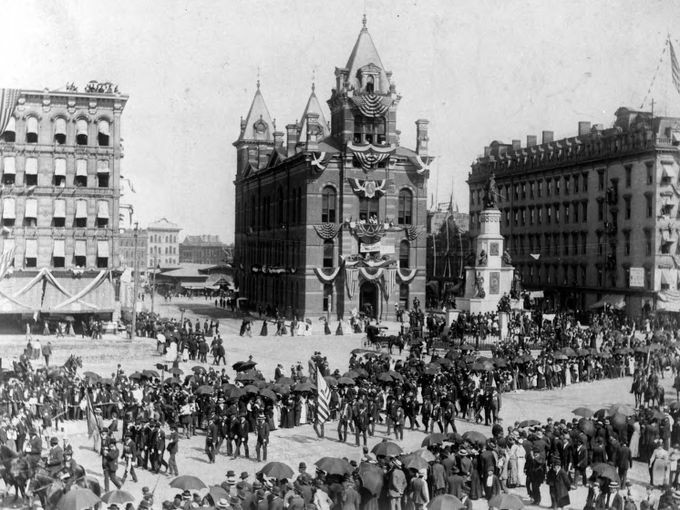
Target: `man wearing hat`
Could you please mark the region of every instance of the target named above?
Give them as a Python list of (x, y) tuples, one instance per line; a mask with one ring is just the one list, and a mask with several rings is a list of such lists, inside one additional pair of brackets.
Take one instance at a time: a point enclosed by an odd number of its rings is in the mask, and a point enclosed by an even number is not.
[(34, 471), (41, 457), (42, 451), (42, 440), (37, 433), (35, 429), (31, 428), (29, 434), (30, 439), (29, 444), (30, 449), (28, 455), (28, 461), (30, 466)]
[(562, 469), (562, 461), (558, 458), (554, 458), (552, 462), (552, 466), (550, 470), (547, 474), (547, 482), (549, 486), (552, 505), (551, 505), (553, 509), (568, 507), (570, 504), (569, 492), (572, 482), (568, 473)]
[(63, 450), (60, 445), (57, 437), (52, 437), (50, 441), (50, 448), (49, 452), (46, 466), (50, 476), (54, 476), (62, 469), (64, 461), (64, 457)]
[(245, 491), (246, 492), (252, 492), (252, 485), (247, 481), (249, 476), (248, 472), (244, 471), (240, 475), (240, 481), (235, 485), (237, 492)]
[(126, 433), (124, 442), (123, 447), (123, 453), (124, 459), (126, 464), (124, 474), (122, 478), (122, 483), (124, 483), (129, 473), (132, 478), (133, 482), (137, 483), (137, 476), (134, 467), (135, 459), (137, 458), (137, 454), (136, 445), (132, 438), (132, 433)]
[(233, 494), (236, 484), (236, 473), (232, 470), (228, 470), (226, 474), (226, 478), (224, 482), (222, 482), (220, 486), (229, 494)]
[(228, 510), (229, 506), (229, 501), (225, 498), (221, 498), (217, 501), (216, 506), (216, 508), (220, 510)]
[(262, 451), (262, 460), (267, 461), (267, 447), (269, 440), (269, 435), (270, 431), (268, 422), (265, 418), (264, 413), (260, 412), (257, 417), (256, 432), (257, 435), (256, 448), (257, 461), (260, 462), (261, 458), (261, 449)]
[(418, 470), (418, 475), (411, 480), (411, 498), (414, 504), (416, 510), (423, 510), (429, 501), (429, 490), (424, 478), (427, 472), (427, 470), (423, 468)]
[(268, 510), (284, 510), (284, 504), (283, 500), (281, 496), (281, 490), (278, 486), (272, 487), (271, 493), (269, 497), (269, 503)]
[(205, 447), (205, 451), (208, 457), (210, 463), (215, 463), (215, 446), (217, 443), (218, 430), (215, 421), (215, 417), (210, 417), (206, 433)]
[(105, 492), (109, 492), (109, 480), (111, 480), (118, 490), (123, 485), (116, 475), (117, 466), (118, 464), (119, 452), (116, 445), (116, 439), (112, 436), (108, 441), (108, 446), (103, 447), (102, 465), (104, 477)]
[(390, 510), (401, 510), (401, 503), (404, 492), (407, 486), (406, 476), (401, 468), (401, 463), (397, 458), (392, 459), (389, 473), (388, 494), (390, 502)]
[(242, 444), (244, 448), (244, 454), (246, 458), (249, 458), (248, 435), (250, 430), (250, 426), (245, 413), (240, 413), (235, 425), (235, 457), (239, 457)]

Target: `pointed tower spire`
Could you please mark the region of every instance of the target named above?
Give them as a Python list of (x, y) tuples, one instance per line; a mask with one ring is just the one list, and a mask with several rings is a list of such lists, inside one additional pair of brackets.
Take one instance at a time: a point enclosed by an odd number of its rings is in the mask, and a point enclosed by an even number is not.
[(315, 121), (320, 127), (321, 131), (318, 138), (323, 139), (329, 135), (330, 131), (321, 105), (315, 93), (315, 85), (312, 81), (311, 93), (300, 120), (299, 129), (299, 135), (298, 142), (306, 142), (307, 138), (307, 123), (309, 114), (315, 115)]
[(274, 123), (267, 107), (261, 91), (259, 77), (256, 83), (256, 90), (248, 113), (244, 122), (242, 122), (242, 130), (238, 140), (254, 140), (268, 142), (273, 142), (273, 132), (275, 128)]

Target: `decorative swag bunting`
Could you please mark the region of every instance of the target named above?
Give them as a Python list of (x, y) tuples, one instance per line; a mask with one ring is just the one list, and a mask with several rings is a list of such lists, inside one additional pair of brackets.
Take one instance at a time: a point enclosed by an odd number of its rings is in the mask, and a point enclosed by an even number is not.
[(364, 145), (355, 145), (351, 142), (348, 142), (347, 146), (356, 158), (364, 171), (372, 170), (376, 168), (378, 164), (388, 159), (397, 148), (393, 145), (385, 146), (383, 147), (370, 144)]
[(373, 118), (381, 116), (386, 112), (393, 102), (392, 98), (389, 96), (381, 96), (374, 93), (369, 93), (367, 94), (357, 94), (352, 97), (352, 101), (364, 116)]
[(4, 133), (14, 112), (20, 93), (19, 89), (0, 89), (0, 134)]
[(375, 268), (371, 269), (365, 268), (358, 269), (361, 276), (366, 280), (370, 281), (374, 281), (380, 279), (383, 275), (383, 268)]
[(346, 281), (346, 285), (348, 296), (351, 299), (355, 295), (357, 287), (358, 279), (358, 273), (359, 273), (358, 269), (345, 268)]
[(353, 229), (356, 236), (363, 239), (370, 238), (382, 238), (386, 234), (384, 224), (382, 223), (359, 223), (359, 222), (354, 225)]
[(372, 198), (379, 193), (381, 194), (385, 192), (386, 179), (378, 180), (361, 180), (348, 177), (347, 179), (354, 192), (361, 197)]
[(311, 162), (312, 166), (316, 167), (319, 172), (323, 172), (326, 168), (329, 162), (333, 155), (326, 152), (320, 152), (317, 158), (317, 153), (312, 153), (312, 158)]
[(421, 233), (418, 227), (414, 225), (410, 225), (412, 226), (406, 226), (404, 227), (404, 231), (406, 236), (409, 241), (413, 241), (417, 239), (420, 235)]
[(326, 240), (335, 238), (338, 234), (342, 228), (342, 224), (326, 223), (322, 224), (316, 225), (313, 226), (317, 234), (321, 238)]
[(417, 271), (415, 268), (411, 270), (406, 274), (402, 273), (399, 263), (397, 265), (397, 269), (395, 270), (401, 282), (404, 283), (410, 284), (412, 282), (416, 275)]
[(314, 268), (315, 273), (319, 279), (326, 284), (331, 283), (335, 280), (339, 273), (342, 268), (342, 265), (327, 274), (323, 268), (317, 268), (319, 267)]
[(427, 156), (423, 159), (417, 154), (412, 155), (414, 156), (409, 156), (409, 160), (417, 167), (416, 172), (420, 175), (424, 174), (430, 170), (429, 166), (433, 158), (428, 158)]

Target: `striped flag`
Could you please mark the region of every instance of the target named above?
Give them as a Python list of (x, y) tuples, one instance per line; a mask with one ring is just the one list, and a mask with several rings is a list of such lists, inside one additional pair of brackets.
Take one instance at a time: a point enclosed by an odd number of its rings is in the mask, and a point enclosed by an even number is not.
[(88, 431), (88, 437), (92, 437), (93, 439), (94, 450), (98, 452), (101, 445), (101, 439), (100, 435), (99, 424), (95, 415), (90, 397), (89, 396), (88, 392), (85, 392), (86, 404), (86, 415)]
[(677, 91), (680, 93), (680, 67), (671, 41), (669, 37), (668, 41), (670, 52), (671, 67), (672, 77), (673, 83)]
[(7, 127), (14, 112), (20, 93), (19, 89), (0, 89), (0, 134), (4, 133), (4, 132)]
[(0, 279), (4, 278), (4, 277), (9, 271), (14, 262), (15, 250), (16, 247), (12, 247), (0, 256)]
[(330, 413), (330, 405), (331, 393), (325, 380), (319, 370), (318, 365), (316, 369), (317, 399), (317, 422), (321, 424), (329, 420)]

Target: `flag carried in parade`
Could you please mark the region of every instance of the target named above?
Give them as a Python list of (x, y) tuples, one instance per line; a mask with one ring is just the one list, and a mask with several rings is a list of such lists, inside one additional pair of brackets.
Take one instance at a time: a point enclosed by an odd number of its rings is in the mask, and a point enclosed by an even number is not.
[(15, 247), (12, 247), (0, 256), (0, 279), (2, 279), (9, 271), (14, 261), (15, 251)]
[(320, 372), (318, 366), (316, 367), (317, 401), (317, 423), (324, 423), (329, 419), (330, 413), (330, 403), (331, 393), (326, 381)]
[(670, 53), (671, 67), (672, 77), (673, 83), (679, 94), (680, 92), (680, 66), (678, 62), (674, 48), (671, 41), (669, 36), (668, 41)]
[(88, 432), (88, 437), (92, 437), (95, 451), (98, 451), (98, 448), (101, 443), (100, 433), (99, 428), (99, 424), (95, 415), (89, 394), (85, 391), (86, 407), (86, 413)]

